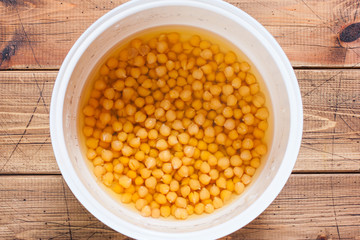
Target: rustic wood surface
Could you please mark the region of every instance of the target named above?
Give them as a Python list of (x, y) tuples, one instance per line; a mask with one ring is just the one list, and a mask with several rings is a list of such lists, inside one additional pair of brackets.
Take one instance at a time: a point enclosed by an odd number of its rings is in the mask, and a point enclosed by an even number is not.
[[(360, 172), (360, 110), (359, 106), (360, 86), (360, 70), (337, 70), (296, 70), (296, 72), (302, 93), (304, 108), (304, 129), (302, 146), (294, 172)], [(59, 172), (52, 150), (49, 132), (49, 120), (48, 115), (52, 89), (57, 72), (53, 71), (6, 71), (0, 73), (0, 124), (0, 145), (4, 147), (0, 154), (0, 174), (26, 174), (33, 173), (58, 174)]]
[[(357, 38), (358, 27), (352, 28), (343, 35), (340, 35), (346, 27), (360, 21), (360, 5), (358, 0), (256, 0), (228, 0), (228, 2), (240, 8), (254, 17), (270, 31), (283, 48), (295, 67), (311, 66), (322, 67), (359, 67), (360, 57), (360, 51), (358, 47), (360, 42)], [(115, 7), (127, 0), (98, 1), (64, 0), (49, 1), (43, 0), (1, 0), (0, 5), (0, 49), (2, 56), (0, 56), (0, 69), (57, 69), (67, 53), (78, 37), (98, 18)]]
[[(313, 174), (293, 174), (281, 193), (265, 212), (244, 228), (222, 239), (315, 239), (319, 236), (325, 235), (333, 239), (360, 239), (360, 192), (354, 193), (354, 190), (358, 188), (360, 181), (360, 174), (335, 174), (331, 175)], [(76, 199), (69, 190), (61, 176), (57, 175), (33, 176), (0, 176), (0, 198), (1, 204), (0, 231), (0, 239), (123, 239), (127, 239), (127, 237), (117, 233), (100, 222), (87, 211)]]
[[(265, 212), (244, 228), (223, 239), (360, 239), (360, 68), (360, 11), (360, 2), (356, 0), (228, 0), (232, 4), (244, 10), (265, 26), (282, 46), (295, 68), (302, 94), (304, 107), (304, 124), (303, 139), (299, 156), (291, 178), (282, 192)], [(98, 0), (85, 1), (77, 0), (54, 1), (38, 0), (0, 0), (0, 213), (0, 239), (129, 239), (105, 226), (89, 213), (75, 198), (60, 175), (52, 150), (49, 132), (49, 110), (52, 90), (59, 66), (75, 41), (88, 26), (101, 16), (127, 0), (102, 1)]]

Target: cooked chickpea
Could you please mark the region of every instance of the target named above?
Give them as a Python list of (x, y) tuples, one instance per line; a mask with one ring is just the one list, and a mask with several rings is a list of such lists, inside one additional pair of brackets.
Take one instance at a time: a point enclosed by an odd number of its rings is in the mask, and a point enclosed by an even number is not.
[(158, 156), (161, 161), (166, 162), (170, 161), (171, 157), (171, 154), (169, 150), (164, 150), (158, 153), (160, 154)]
[(207, 188), (202, 188), (199, 193), (200, 199), (201, 200), (205, 200), (210, 198), (210, 194), (209, 190), (205, 189)]
[(235, 120), (231, 119), (227, 119), (224, 124), (224, 128), (228, 129), (229, 130), (233, 130), (235, 127)]
[(199, 131), (199, 126), (197, 124), (193, 123), (189, 125), (188, 129), (188, 133), (191, 135), (196, 135)]
[(166, 118), (168, 122), (173, 122), (176, 118), (176, 114), (174, 110), (168, 110), (165, 115)]
[(171, 135), (168, 137), (168, 142), (170, 146), (174, 146), (178, 144), (178, 140), (177, 136)]
[(187, 133), (182, 133), (178, 135), (177, 138), (180, 143), (184, 145), (187, 144), (188, 144), (190, 137)]
[(237, 104), (237, 99), (235, 95), (229, 95), (227, 98), (226, 102), (228, 106), (233, 107)]
[(195, 123), (201, 126), (204, 124), (205, 120), (205, 115), (200, 113), (201, 114), (196, 115), (194, 119)]
[(177, 171), (180, 176), (183, 177), (188, 177), (189, 173), (189, 168), (186, 166), (181, 166), (178, 171)]
[(201, 69), (197, 69), (193, 71), (192, 75), (194, 79), (198, 79), (198, 80), (203, 78), (203, 71)]
[(235, 62), (237, 57), (236, 56), (234, 52), (230, 52), (226, 53), (226, 54), (224, 58), (224, 60), (226, 64), (233, 64)]
[(208, 137), (213, 137), (215, 136), (215, 132), (214, 128), (210, 126), (210, 127), (205, 128), (204, 133), (205, 136)]

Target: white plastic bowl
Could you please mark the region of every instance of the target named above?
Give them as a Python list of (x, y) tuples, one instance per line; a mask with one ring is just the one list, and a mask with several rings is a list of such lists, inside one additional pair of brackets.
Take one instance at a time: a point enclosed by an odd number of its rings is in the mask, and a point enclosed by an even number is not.
[[(116, 231), (137, 239), (214, 239), (230, 234), (249, 223), (266, 209), (280, 192), (290, 175), (296, 161), (301, 141), (303, 121), (301, 97), (295, 74), (285, 54), (271, 35), (255, 20), (244, 12), (226, 2), (216, 0), (136, 0), (119, 6), (102, 17), (86, 30), (74, 45), (63, 62), (54, 87), (51, 104), (50, 121), (51, 137), (54, 151), (60, 170), (69, 187), (80, 202), (98, 219)], [(273, 135), (267, 159), (256, 179), (241, 196), (212, 214), (182, 221), (146, 218), (118, 202), (105, 191), (96, 180), (87, 165), (79, 144), (77, 113), (82, 90), (90, 73), (97, 63), (109, 50), (123, 39), (139, 31), (157, 26), (178, 24), (193, 26), (213, 32), (227, 39), (239, 48), (256, 67), (266, 86), (271, 100), (273, 120)]]

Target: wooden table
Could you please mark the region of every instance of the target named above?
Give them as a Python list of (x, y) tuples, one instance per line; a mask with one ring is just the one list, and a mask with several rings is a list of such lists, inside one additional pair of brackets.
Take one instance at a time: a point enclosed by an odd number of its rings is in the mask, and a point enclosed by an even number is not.
[[(266, 27), (275, 37), (291, 60), (299, 81), (304, 105), (304, 131), (302, 144), (297, 163), (292, 175), (282, 192), (265, 212), (247, 226), (223, 239), (360, 239), (360, 68), (360, 26), (353, 23), (360, 22), (360, 0), (231, 0), (230, 3), (246, 11)], [(49, 110), (52, 88), (59, 68), (68, 51), (84, 30), (99, 17), (126, 1), (122, 0), (105, 1), (93, 0), (50, 1), (42, 0), (1, 0), (0, 5), (0, 194), (0, 239), (128, 239), (98, 221), (81, 205), (69, 190), (60, 173), (53, 154), (49, 133)]]

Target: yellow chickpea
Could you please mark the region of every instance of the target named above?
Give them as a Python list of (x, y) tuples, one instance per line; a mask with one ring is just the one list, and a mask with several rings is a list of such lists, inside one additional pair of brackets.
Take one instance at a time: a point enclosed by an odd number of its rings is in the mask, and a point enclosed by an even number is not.
[(154, 189), (156, 185), (157, 181), (155, 177), (152, 176), (148, 178), (145, 180), (145, 186), (149, 189)]
[(211, 214), (210, 213), (214, 212), (215, 209), (213, 204), (207, 203), (209, 204), (206, 204), (204, 209), (205, 213)]
[(256, 113), (255, 115), (258, 119), (262, 120), (266, 120), (268, 118), (269, 114), (267, 109), (263, 107), (264, 108), (259, 108)]
[(159, 158), (161, 161), (166, 162), (170, 161), (171, 157), (171, 154), (169, 150), (164, 150), (159, 153)]
[(258, 168), (260, 165), (260, 159), (258, 158), (253, 158), (250, 163), (250, 165), (254, 168)]
[(251, 176), (247, 175), (248, 174), (243, 174), (241, 178), (242, 183), (245, 185), (251, 184), (250, 183), (252, 179)]
[(205, 128), (204, 133), (206, 137), (214, 137), (215, 136), (215, 132), (214, 128), (210, 126), (210, 127)]
[(157, 77), (161, 77), (160, 78), (165, 76), (167, 73), (167, 68), (164, 66), (158, 66), (160, 67), (156, 67), (155, 70)]
[(249, 150), (243, 150), (242, 152), (241, 150), (240, 157), (243, 161), (250, 161), (252, 157), (252, 156)]
[(131, 185), (132, 179), (124, 175), (122, 175), (119, 179), (119, 183), (124, 189), (125, 187), (125, 189), (130, 187)]
[[(135, 113), (135, 122), (144, 122), (146, 120), (146, 116), (143, 112), (139, 111)], [(130, 115), (129, 113), (128, 115)]]
[(192, 146), (185, 146), (184, 148), (184, 152), (185, 156), (189, 157), (193, 157), (195, 150), (196, 149)]
[(194, 79), (198, 79), (199, 80), (203, 78), (203, 74), (204, 75), (202, 70), (201, 69), (197, 69), (193, 71), (192, 75)]
[(190, 138), (189, 134), (185, 133), (182, 133), (178, 135), (177, 138), (180, 143), (184, 145), (187, 144), (188, 144)]
[(228, 130), (233, 130), (235, 127), (235, 120), (233, 119), (227, 119), (224, 124), (224, 128), (226, 128)]
[(210, 176), (206, 174), (202, 174), (199, 176), (199, 180), (203, 185), (207, 186), (210, 182), (212, 180)]
[(151, 157), (147, 157), (145, 160), (145, 166), (149, 169), (153, 168), (154, 166), (155, 168), (156, 162), (155, 158)]
[(178, 191), (179, 189), (179, 182), (178, 181), (174, 179), (174, 181), (173, 179), (170, 183), (170, 190), (174, 192)]
[(173, 122), (176, 118), (176, 114), (174, 110), (168, 110), (165, 115), (166, 118), (168, 122)]
[(156, 123), (156, 119), (154, 118), (147, 118), (145, 121), (145, 127), (149, 129), (153, 129), (155, 127)]
[(169, 206), (161, 206), (160, 209), (160, 214), (162, 217), (166, 217), (170, 216), (171, 211)]
[[(225, 118), (229, 118), (233, 117), (233, 109), (230, 107), (225, 107), (222, 112), (222, 113)], [(225, 125), (225, 122), (224, 123)]]
[(199, 203), (195, 205), (194, 212), (199, 215), (203, 213), (205, 209), (205, 205), (203, 203)]
[(201, 126), (204, 124), (205, 120), (206, 119), (204, 114), (200, 113), (196, 115), (194, 119), (195, 123)]
[(179, 175), (179, 176), (184, 177), (188, 177), (189, 175), (189, 168), (186, 166), (181, 166), (177, 172)]
[(158, 43), (157, 41), (156, 49), (159, 53), (163, 53), (167, 51), (168, 50), (168, 46), (167, 42), (163, 41), (159, 41)]
[(159, 139), (156, 143), (156, 148), (161, 151), (167, 149), (168, 147), (168, 146), (167, 142), (163, 139)]
[(226, 53), (224, 59), (225, 63), (228, 64), (233, 64), (236, 60), (237, 57), (236, 57), (235, 53), (230, 51), (231, 52)]
[(108, 162), (112, 160), (113, 158), (113, 152), (109, 150), (103, 149), (101, 153), (101, 156), (104, 161)]
[(224, 170), (225, 169), (229, 167), (230, 163), (230, 161), (228, 157), (221, 157), (218, 161), (218, 166), (222, 169)]
[(174, 146), (178, 144), (178, 140), (177, 136), (171, 135), (168, 137), (168, 143), (170, 146)]
[(176, 198), (177, 198), (177, 194), (174, 192), (168, 192), (166, 195), (166, 200), (167, 198), (168, 202), (172, 203), (175, 202)]
[(232, 107), (236, 106), (238, 100), (237, 99), (235, 95), (229, 95), (227, 98), (226, 102), (228, 106)]
[(262, 144), (258, 145), (256, 148), (255, 146), (255, 151), (260, 155), (265, 155), (267, 152), (267, 148), (265, 144)]
[(192, 46), (196, 47), (200, 45), (201, 39), (198, 35), (195, 35), (191, 37), (189, 41), (189, 42)]
[(207, 188), (202, 188), (199, 193), (200, 199), (201, 201), (202, 199), (202, 201), (210, 198), (210, 194), (209, 190), (205, 189)]

